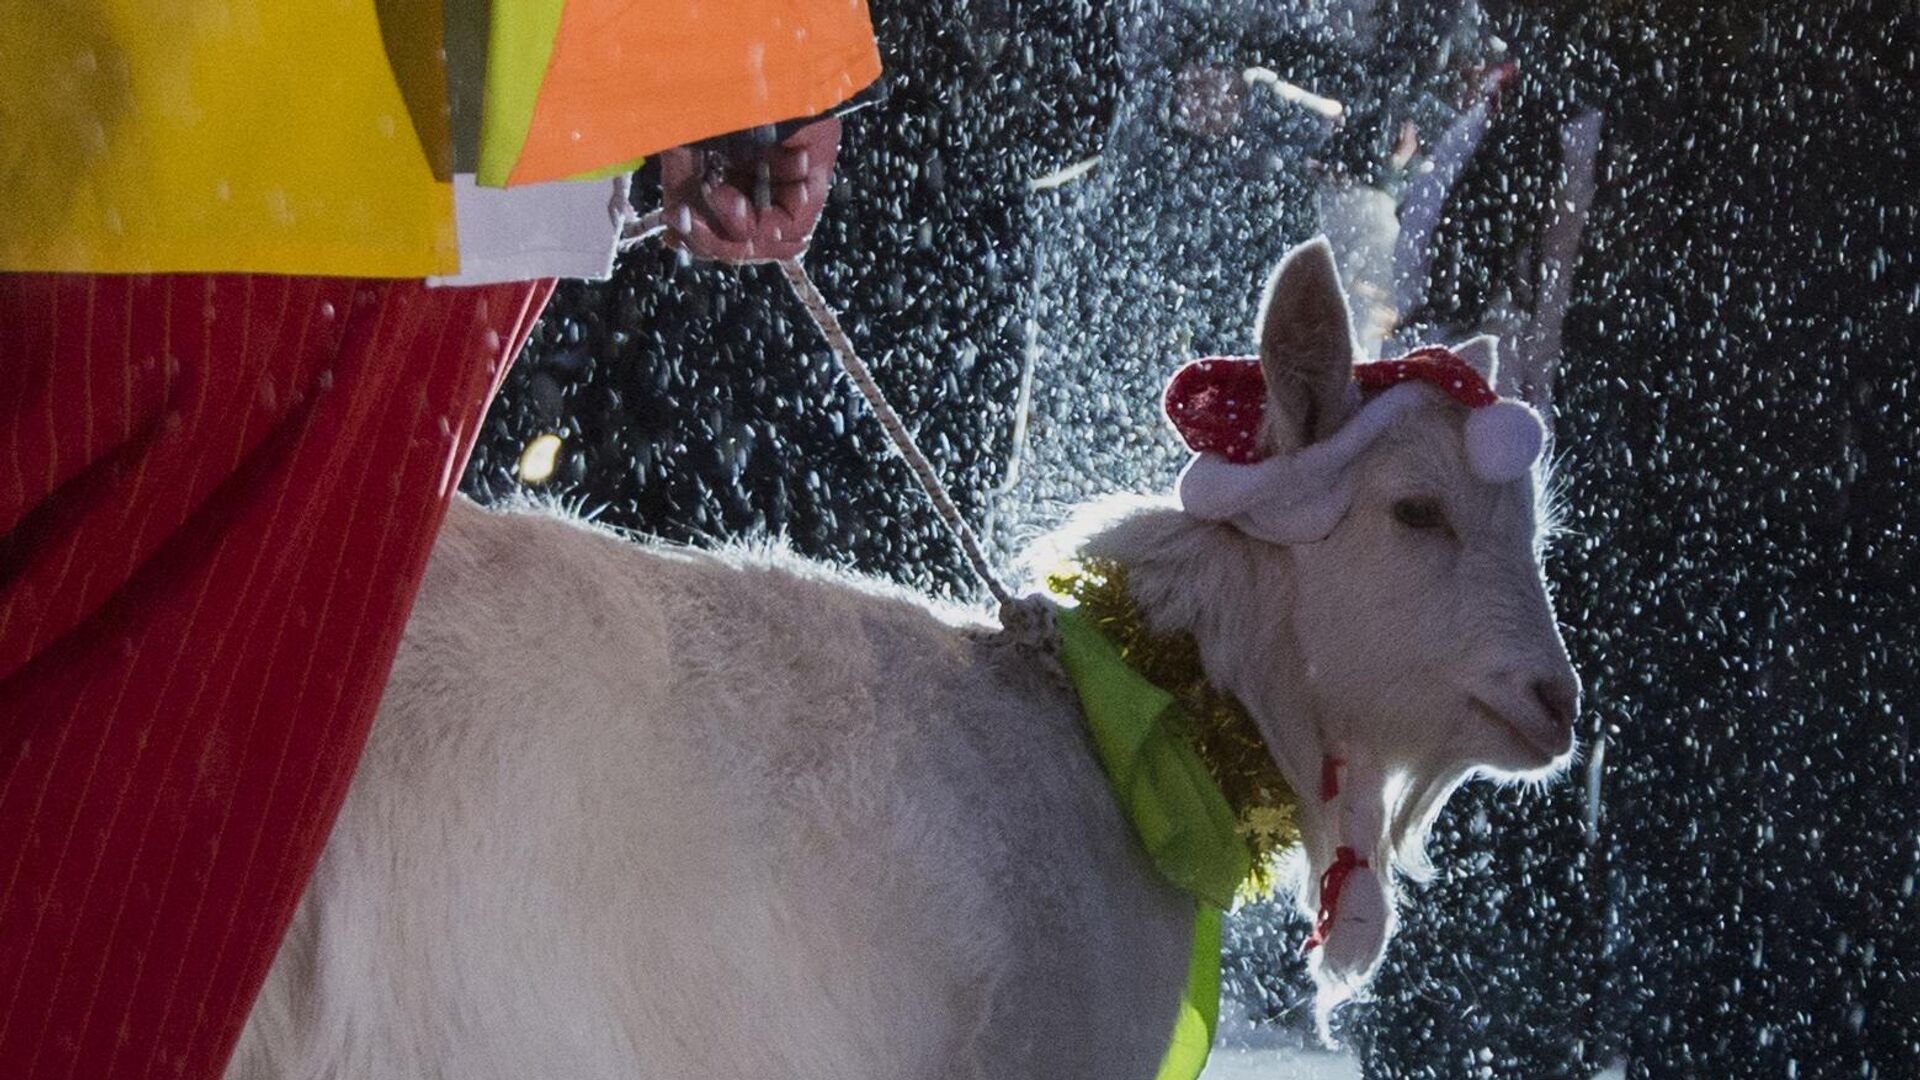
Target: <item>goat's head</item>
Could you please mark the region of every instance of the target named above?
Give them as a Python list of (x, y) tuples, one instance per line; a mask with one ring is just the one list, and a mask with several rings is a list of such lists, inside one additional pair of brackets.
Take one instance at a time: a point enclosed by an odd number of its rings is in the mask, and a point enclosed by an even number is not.
[[(1509, 400), (1473, 410), (1424, 380), (1367, 393), (1358, 377), (1348, 309), (1328, 246), (1319, 240), (1291, 251), (1271, 279), (1260, 320), (1259, 343), (1265, 401), (1259, 426), (1240, 432), (1254, 441), (1251, 466), (1203, 453), (1182, 477), (1181, 500), (1189, 514), (1231, 524), (1250, 541), (1250, 557), (1286, 567), (1286, 671), (1273, 674), (1295, 717), (1257, 716), (1263, 726), (1313, 720), (1319, 753), (1365, 761), (1372, 781), (1354, 795), (1372, 802), (1360, 810), (1314, 804), (1303, 814), (1310, 867), (1325, 868), (1340, 844), (1371, 854), (1374, 873), (1352, 896), (1356, 912), (1343, 912), (1315, 963), (1325, 1009), (1368, 979), (1392, 928), (1390, 863), (1421, 877), (1430, 872), (1422, 846), (1431, 820), (1460, 781), (1477, 772), (1503, 778), (1542, 779), (1564, 766), (1572, 753), (1580, 687), (1558, 631), (1542, 571), (1543, 507), (1538, 414)], [(1545, 402), (1546, 373), (1515, 369), (1499, 377), (1492, 338), (1478, 338), (1454, 351), (1503, 394)], [(1310, 766), (1274, 745), (1296, 782)], [(1321, 898), (1312, 873), (1300, 896), (1310, 912)], [(1269, 730), (1269, 745), (1289, 741), (1289, 732)]]
[[(1534, 467), (1490, 481), (1468, 460), (1468, 409), (1432, 388), (1418, 387), (1417, 398), (1344, 466), (1337, 497), (1343, 511), (1323, 536), (1289, 546), (1297, 568), (1293, 615), (1307, 675), (1329, 737), (1368, 745), (1391, 768), (1427, 773), (1485, 769), (1505, 775), (1536, 775), (1564, 761), (1571, 749), (1580, 688), (1558, 631), (1542, 572), (1542, 478)], [(1346, 303), (1327, 247), (1316, 242), (1294, 250), (1275, 272), (1261, 318), (1261, 363), (1270, 398), (1261, 435), (1267, 453), (1289, 455), (1337, 435), (1359, 411), (1363, 394), (1355, 377)], [(1476, 338), (1458, 351), (1498, 385), (1528, 382), (1520, 373), (1498, 379), (1492, 338)]]

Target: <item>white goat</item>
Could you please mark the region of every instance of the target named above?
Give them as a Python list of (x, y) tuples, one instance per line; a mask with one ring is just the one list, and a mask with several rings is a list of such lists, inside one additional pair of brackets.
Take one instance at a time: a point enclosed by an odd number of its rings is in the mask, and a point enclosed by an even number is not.
[[(490, 513), (462, 500), (448, 517), (352, 790), (230, 1067), (230, 1078), (691, 1078), (1150, 1077), (1162, 1057), (1187, 971), (1194, 902), (1155, 873), (1097, 764), (1077, 702), (1037, 653), (993, 643), (967, 615), (796, 560), (649, 547), (542, 513)], [(1470, 773), (1544, 777), (1569, 757), (1578, 687), (1555, 626), (1538, 559), (1537, 476), (1494, 485), (1474, 477), (1462, 446), (1466, 409), (1430, 392), (1352, 462), (1350, 505), (1324, 540), (1280, 546), (1147, 498), (1110, 506), (1074, 546), (1125, 565), (1139, 608), (1154, 628), (1193, 634), (1211, 680), (1246, 705), (1297, 792), (1308, 866), (1297, 899), (1310, 913), (1337, 843), (1379, 856), (1347, 886), (1350, 897), (1314, 965), (1327, 1002), (1365, 982), (1391, 929), (1392, 866), (1421, 873), (1425, 832), (1447, 796)], [(1298, 248), (1276, 273), (1261, 320), (1261, 360), (1272, 393), (1263, 438), (1277, 452), (1329, 437), (1360, 404), (1346, 304), (1324, 242)], [(1325, 758), (1347, 761), (1339, 803), (1315, 799)]]

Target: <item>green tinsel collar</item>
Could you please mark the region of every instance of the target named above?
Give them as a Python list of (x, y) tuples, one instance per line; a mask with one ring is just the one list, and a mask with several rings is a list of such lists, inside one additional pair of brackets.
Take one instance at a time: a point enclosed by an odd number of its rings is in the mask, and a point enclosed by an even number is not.
[[(1205, 675), (1196, 641), (1188, 634), (1155, 634), (1147, 628), (1128, 587), (1125, 567), (1111, 560), (1082, 558), (1047, 578), (1050, 591), (1076, 603), (1068, 621), (1093, 628), (1104, 641), (1095, 641), (1063, 622), (1064, 659), (1086, 707), (1111, 780), (1151, 851), (1157, 838), (1148, 835), (1168, 813), (1164, 806), (1140, 808), (1129, 803), (1130, 793), (1149, 781), (1116, 773), (1110, 744), (1115, 740), (1100, 730), (1088, 689), (1089, 679), (1105, 681), (1104, 699), (1125, 701), (1121, 673), (1099, 674), (1098, 661), (1075, 660), (1074, 651), (1090, 656), (1106, 648), (1150, 687), (1132, 693), (1150, 698), (1156, 688), (1174, 707), (1135, 706), (1154, 715), (1132, 739), (1136, 745), (1147, 736), (1145, 728), (1163, 729), (1198, 759), (1214, 786), (1231, 817), (1231, 831), (1245, 847), (1245, 860), (1233, 859), (1231, 866), (1245, 873), (1235, 889), (1241, 897), (1266, 897), (1274, 891), (1275, 856), (1299, 842), (1295, 795), (1268, 750), (1256, 725), (1239, 701), (1214, 687)], [(1204, 887), (1176, 879), (1176, 883), (1218, 904), (1218, 881), (1227, 863), (1220, 854), (1155, 854), (1156, 861), (1170, 877), (1208, 878), (1214, 883)], [(1174, 816), (1200, 817), (1209, 813), (1207, 795), (1176, 798)], [(1177, 773), (1180, 767), (1163, 764), (1138, 770), (1143, 773)], [(1177, 867), (1182, 862), (1211, 864), (1208, 874)], [(1197, 819), (1183, 830), (1190, 835), (1208, 831)]]

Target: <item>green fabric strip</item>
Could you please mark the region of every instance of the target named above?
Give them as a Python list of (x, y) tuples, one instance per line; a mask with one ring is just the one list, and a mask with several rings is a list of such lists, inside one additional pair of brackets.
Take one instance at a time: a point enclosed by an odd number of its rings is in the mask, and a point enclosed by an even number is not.
[(477, 184), (504, 188), (525, 144), (566, 0), (491, 0), (491, 20), (486, 57), (486, 82), (483, 97)]
[(1169, 1043), (1155, 1080), (1194, 1080), (1205, 1067), (1218, 1022), (1222, 915), (1252, 864), (1245, 842), (1238, 836), (1233, 811), (1196, 752), (1181, 734), (1181, 711), (1171, 695), (1135, 672), (1089, 618), (1072, 608), (1056, 608), (1062, 664), (1079, 697), (1103, 767), (1115, 794), (1159, 872), (1198, 901), (1187, 980)]
[(1204, 1069), (1214, 1038), (1218, 1020), (1222, 930), (1222, 912), (1198, 903), (1187, 982), (1168, 1047), (1156, 1075), (1156, 1080), (1194, 1080)]
[(1212, 908), (1226, 910), (1252, 867), (1246, 844), (1237, 834), (1235, 816), (1198, 755), (1180, 734), (1180, 711), (1172, 696), (1133, 671), (1090, 619), (1071, 608), (1057, 609), (1063, 667), (1078, 693), (1104, 769), (1116, 795), (1156, 867), (1171, 882)]

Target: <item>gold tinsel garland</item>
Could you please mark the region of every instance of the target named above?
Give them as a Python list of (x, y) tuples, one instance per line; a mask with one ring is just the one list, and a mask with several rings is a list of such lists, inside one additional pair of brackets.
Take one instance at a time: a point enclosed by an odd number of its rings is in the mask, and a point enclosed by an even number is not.
[(1238, 832), (1248, 846), (1253, 871), (1240, 890), (1245, 898), (1264, 898), (1275, 892), (1275, 857), (1301, 840), (1295, 816), (1296, 796), (1268, 750), (1255, 722), (1235, 698), (1215, 688), (1205, 675), (1196, 641), (1188, 634), (1155, 634), (1147, 628), (1128, 586), (1126, 568), (1110, 559), (1080, 558), (1047, 577), (1051, 592), (1076, 601), (1080, 610), (1090, 616), (1132, 669), (1173, 696), (1184, 716), (1185, 736), (1203, 761), (1236, 816)]

